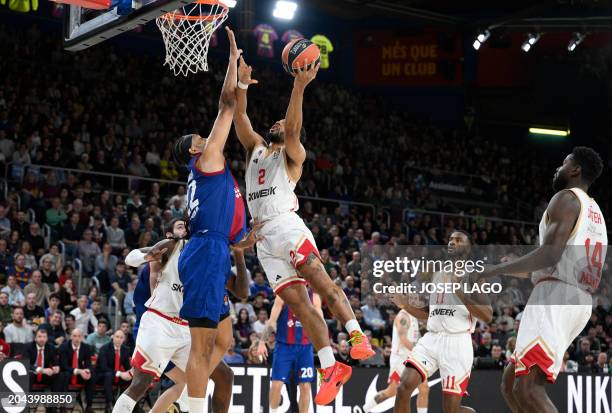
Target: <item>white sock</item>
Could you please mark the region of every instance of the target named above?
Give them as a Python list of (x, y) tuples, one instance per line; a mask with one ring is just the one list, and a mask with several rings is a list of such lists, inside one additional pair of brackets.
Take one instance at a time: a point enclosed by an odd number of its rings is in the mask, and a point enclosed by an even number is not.
[(133, 410), (137, 402), (128, 396), (128, 395), (123, 392), (117, 400), (113, 408), (112, 413), (131, 413)]
[(204, 410), (206, 399), (204, 398), (188, 397), (189, 412), (192, 413), (205, 413)]
[(362, 333), (364, 333), (363, 332), (359, 324), (356, 319), (352, 319), (348, 321), (347, 321), (345, 325), (346, 330), (350, 333), (349, 334), (353, 332), (354, 331), (358, 331)]
[(185, 385), (181, 394), (177, 400), (178, 405), (182, 412), (189, 412), (189, 404), (188, 399), (187, 386)]
[(270, 413), (278, 413), (278, 408), (274, 409), (270, 407), (269, 412)]
[(326, 346), (318, 351), (317, 353), (321, 366), (324, 369), (330, 367), (334, 365), (336, 361), (331, 346)]
[(417, 413), (427, 413), (428, 408), (426, 407), (420, 407), (422, 408), (417, 407)]

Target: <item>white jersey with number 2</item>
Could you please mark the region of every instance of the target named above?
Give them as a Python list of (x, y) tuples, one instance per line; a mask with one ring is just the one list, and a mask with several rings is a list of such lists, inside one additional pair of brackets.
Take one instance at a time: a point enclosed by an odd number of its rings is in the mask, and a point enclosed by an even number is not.
[[(602, 269), (606, 254), (608, 242), (605, 219), (597, 203), (582, 190), (578, 188), (569, 189), (578, 199), (580, 203), (580, 213), (560, 260), (554, 267), (549, 268), (535, 272), (531, 278), (535, 285), (540, 281), (549, 278), (557, 279), (591, 293), (596, 291), (601, 279)], [(539, 227), (539, 235), (541, 245), (548, 226), (548, 213), (544, 212)]]
[(271, 153), (264, 145), (258, 145), (254, 149), (248, 163), (245, 176), (248, 208), (255, 221), (264, 222), (283, 214), (297, 211), (299, 207), (298, 199), (294, 192), (296, 184), (288, 176), (285, 148), (280, 148)]

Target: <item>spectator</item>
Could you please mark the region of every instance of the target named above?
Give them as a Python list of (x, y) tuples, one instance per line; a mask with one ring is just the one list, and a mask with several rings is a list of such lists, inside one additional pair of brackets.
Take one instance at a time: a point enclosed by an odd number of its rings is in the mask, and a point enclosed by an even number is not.
[(252, 324), (249, 318), (249, 315), (247, 310), (243, 308), (238, 313), (238, 319), (235, 325), (234, 330), (238, 340), (238, 342), (242, 348), (246, 348), (249, 341), (249, 336), (252, 331)]
[(352, 254), (352, 260), (347, 264), (347, 268), (349, 272), (357, 276), (361, 274), (362, 263), (361, 265), (361, 253), (358, 251), (354, 251)]
[(95, 275), (98, 279), (100, 283), (101, 292), (106, 293), (110, 292), (110, 280), (115, 276), (114, 272), (118, 262), (118, 258), (114, 255), (112, 255), (112, 248), (110, 244), (107, 243), (103, 245), (102, 254), (96, 257), (96, 266), (95, 264), (96, 271)]
[(266, 310), (261, 310), (258, 312), (258, 316), (257, 320), (253, 323), (253, 331), (254, 331), (260, 336), (262, 335), (266, 327), (266, 324), (268, 320), (268, 314)]
[(9, 236), (11, 232), (11, 223), (8, 217), (7, 216), (7, 212), (8, 212), (4, 205), (0, 205), (0, 237), (4, 238)]
[(101, 298), (97, 297), (92, 301), (91, 308), (91, 309), (94, 315), (98, 321), (99, 321), (105, 320), (109, 327), (110, 325), (110, 321), (107, 315), (102, 312), (102, 303)]
[(96, 285), (92, 285), (89, 289), (87, 294), (88, 300), (88, 308), (92, 308), (92, 305), (95, 299), (100, 298), (99, 295), (99, 291)]
[(183, 207), (182, 206), (182, 202), (179, 198), (175, 198), (173, 203), (170, 209), (172, 216), (177, 219), (182, 219), (184, 215), (185, 211)]
[(96, 332), (88, 335), (85, 341), (93, 349), (95, 354), (98, 355), (101, 348), (105, 345), (111, 342), (111, 338), (107, 334), (109, 329), (109, 325), (106, 320), (99, 320), (97, 323)]
[(65, 285), (65, 284), (68, 279), (72, 281), (74, 286), (74, 281), (73, 277), (74, 273), (74, 268), (70, 265), (64, 265), (62, 269), (59, 278), (59, 283), (60, 287)]
[(26, 295), (26, 305), (24, 308), (24, 316), (28, 324), (40, 325), (45, 322), (44, 311), (42, 307), (37, 305), (36, 300), (36, 293), (30, 293)]
[(127, 320), (132, 323), (132, 324), (136, 322), (135, 308), (134, 299), (134, 293), (136, 286), (138, 282), (138, 279), (133, 279), (128, 285), (128, 290), (124, 299), (124, 304), (123, 306), (125, 315)]
[(2, 291), (4, 292), (0, 292), (0, 322), (4, 325), (8, 325), (12, 320), (12, 308), (9, 304), (9, 293)]
[(57, 293), (53, 293), (49, 295), (48, 303), (49, 303), (48, 307), (44, 309), (46, 323), (47, 322), (49, 322), (51, 316), (54, 312), (59, 310), (59, 305), (60, 307), (61, 300), (58, 294)]
[(78, 241), (78, 254), (83, 266), (83, 272), (90, 275), (94, 273), (95, 266), (95, 261), (97, 256), (101, 255), (101, 251), (99, 245), (93, 241), (93, 233), (91, 229), (84, 229), (82, 239)]
[(4, 325), (1, 321), (0, 324), (0, 362), (4, 361), (4, 360), (10, 356), (10, 346), (5, 340), (4, 334), (3, 333)]
[(76, 327), (76, 323), (75, 318), (72, 314), (66, 314), (64, 318), (65, 327), (65, 331), (68, 336), (71, 336), (72, 333)]
[(87, 298), (84, 294), (78, 298), (77, 303), (78, 307), (69, 312), (74, 317), (75, 321), (75, 328), (83, 332), (89, 332), (89, 326), (91, 325), (94, 331), (97, 327), (98, 321), (91, 309), (87, 309)]
[(64, 243), (65, 249), (65, 253), (69, 261), (75, 258), (77, 254), (82, 233), (83, 233), (83, 229), (80, 223), (80, 216), (78, 212), (73, 211), (70, 215), (69, 221), (65, 222), (62, 229), (62, 240)]
[(30, 271), (36, 269), (38, 266), (36, 261), (36, 257), (32, 253), (31, 246), (28, 241), (24, 240), (21, 243), (19, 250), (19, 253), (24, 256), (25, 262), (24, 267)]
[(64, 264), (61, 257), (59, 248), (57, 244), (52, 244), (49, 249), (49, 252), (45, 254), (41, 257), (41, 262), (47, 259), (51, 259), (51, 270), (57, 272), (62, 268)]
[(83, 342), (83, 334), (77, 327), (72, 331), (70, 340), (61, 345), (59, 349), (60, 369), (60, 378), (59, 385), (60, 392), (68, 392), (70, 385), (80, 384), (85, 387), (86, 401), (86, 406), (85, 413), (94, 413), (93, 406), (93, 398), (95, 382), (95, 378), (92, 371), (91, 360), (92, 353), (88, 345)]
[(236, 343), (235, 338), (232, 338), (231, 344), (223, 358), (224, 362), (231, 365), (234, 364), (243, 364), (245, 360), (244, 359), (244, 358), (240, 353), (235, 351), (236, 349)]
[(51, 206), (46, 212), (46, 224), (48, 224), (55, 233), (56, 235), (60, 233), (64, 223), (68, 218), (60, 201), (60, 197), (54, 197), (51, 201)]
[(349, 350), (350, 352), (349, 343), (345, 340), (340, 340), (337, 349), (337, 360), (342, 363), (346, 364), (350, 366), (355, 366), (358, 362), (350, 357)]
[(595, 363), (594, 364), (595, 358), (593, 352), (589, 351), (589, 352), (585, 354), (583, 358), (579, 363), (578, 372), (581, 373), (590, 374), (595, 373), (596, 369), (597, 369)]
[(40, 328), (36, 331), (35, 340), (28, 348), (26, 354), (30, 362), (30, 385), (35, 384), (41, 385), (42, 384), (48, 387), (53, 391), (59, 391), (59, 382), (57, 379), (60, 371), (59, 364), (59, 358), (54, 345), (48, 341), (48, 337), (47, 330)]
[(18, 231), (20, 236), (20, 238), (25, 239), (26, 236), (28, 232), (29, 226), (30, 225), (27, 219), (26, 213), (23, 211), (18, 211), (16, 220), (12, 223), (12, 228)]
[(136, 216), (131, 219), (130, 223), (130, 227), (125, 233), (125, 241), (127, 246), (130, 250), (137, 249), (141, 234), (140, 219)]
[(126, 247), (125, 237), (123, 229), (119, 228), (119, 220), (116, 216), (112, 217), (110, 222), (110, 226), (106, 228), (106, 235), (108, 244), (112, 247), (113, 254), (117, 255), (122, 249)]
[(77, 304), (77, 297), (73, 285), (73, 280), (70, 278), (65, 281), (64, 286), (59, 289), (58, 295), (60, 299), (60, 303), (59, 307), (63, 312), (68, 313), (72, 312), (75, 308)]
[(120, 324), (120, 329), (124, 334), (125, 339), (124, 344), (125, 345), (130, 349), (130, 354), (132, 353), (135, 346), (135, 342), (133, 333), (132, 332), (133, 330), (128, 322), (125, 321)]
[(602, 352), (597, 355), (597, 362), (595, 365), (594, 371), (593, 372), (597, 374), (609, 374), (610, 372), (610, 367), (608, 364), (608, 354), (602, 351)]
[(31, 276), (30, 283), (23, 289), (24, 295), (28, 296), (30, 294), (34, 294), (35, 300), (36, 305), (42, 307), (46, 307), (48, 298), (50, 296), (51, 292), (48, 285), (42, 282), (42, 274), (40, 270), (35, 270)]
[(133, 280), (127, 270), (125, 262), (119, 261), (116, 266), (114, 276), (110, 280), (113, 291), (113, 296), (115, 296), (119, 302), (120, 309), (123, 307), (123, 301), (127, 292), (129, 283)]
[(250, 287), (250, 296), (255, 297), (259, 293), (265, 294), (265, 297), (269, 299), (273, 297), (273, 291), (267, 283), (264, 275), (262, 271), (257, 271), (254, 275), (253, 281)]
[(7, 281), (7, 285), (0, 291), (7, 293), (9, 298), (8, 304), (11, 306), (21, 306), (25, 305), (25, 297), (21, 289), (17, 283), (17, 278), (13, 275), (9, 275)]
[(52, 263), (51, 259), (47, 257), (47, 258), (40, 260), (41, 264), (40, 270), (42, 278), (42, 282), (47, 285), (49, 290), (54, 292), (58, 291), (60, 287), (59, 283), (59, 279), (57, 273), (53, 270)]
[(48, 323), (40, 325), (39, 330), (44, 328), (47, 332), (49, 341), (53, 343), (57, 346), (63, 344), (66, 339), (66, 332), (63, 327), (62, 324), (63, 313), (59, 310), (55, 310), (54, 312), (50, 314)]
[(374, 296), (371, 294), (366, 297), (366, 304), (361, 307), (366, 325), (371, 329), (378, 332), (380, 336), (386, 324), (379, 309), (376, 306), (376, 302)]
[(40, 232), (40, 225), (36, 222), (32, 222), (29, 226), (29, 232), (25, 235), (25, 239), (31, 244), (32, 250), (37, 256), (41, 255), (40, 253), (44, 248), (44, 239)]
[(16, 277), (16, 280), (19, 286), (22, 290), (28, 282), (30, 277), (31, 271), (25, 265), (26, 261), (24, 255), (19, 253), (15, 255), (15, 261), (14, 266), (9, 269), (8, 276), (12, 275)]
[(579, 361), (583, 360), (586, 354), (590, 353), (590, 348), (591, 344), (588, 338), (582, 338), (579, 340), (579, 344), (574, 354), (573, 359)]
[(12, 323), (6, 326), (4, 330), (5, 341), (10, 344), (15, 343), (31, 343), (34, 339), (32, 328), (25, 323), (24, 316), (24, 309), (20, 307), (14, 307), (12, 313)]
[(482, 335), (482, 339), (480, 344), (476, 350), (475, 355), (477, 357), (489, 357), (491, 356), (492, 344), (492, 338), (491, 333), (487, 332), (486, 332)]
[[(124, 387), (128, 385), (132, 378), (130, 361), (131, 357), (130, 349), (124, 345), (125, 338), (124, 334), (120, 329), (113, 334), (112, 341), (109, 337), (108, 343), (100, 347), (98, 360), (96, 368), (97, 370), (97, 383), (103, 384), (106, 404), (105, 409), (106, 412), (112, 411), (112, 406), (114, 403), (113, 385), (118, 385)], [(99, 327), (105, 323), (99, 323)]]
[(9, 268), (11, 268), (14, 264), (13, 256), (8, 249), (8, 245), (6, 239), (0, 239), (0, 284), (4, 283), (8, 274)]

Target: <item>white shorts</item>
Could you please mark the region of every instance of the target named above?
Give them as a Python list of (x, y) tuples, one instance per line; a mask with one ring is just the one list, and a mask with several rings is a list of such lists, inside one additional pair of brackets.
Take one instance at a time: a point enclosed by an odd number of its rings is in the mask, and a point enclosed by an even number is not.
[(442, 382), (442, 392), (462, 396), (467, 394), (467, 388), (473, 363), (473, 347), (470, 333), (450, 334), (428, 332), (419, 340), (406, 360), (406, 365), (410, 365), (417, 370), (425, 381), (439, 369)]
[[(560, 281), (542, 281), (535, 286), (530, 296), (521, 318), (517, 338), (515, 352), (511, 359), (515, 366), (515, 376), (520, 376), (528, 374), (532, 367), (537, 365), (544, 373), (549, 382), (554, 383), (560, 370), (565, 352), (572, 342), (585, 327), (592, 313), (592, 298), (590, 294), (573, 286)], [(577, 304), (567, 305), (557, 305), (560, 297), (566, 297), (569, 288), (574, 299), (578, 299)]]
[(300, 277), (296, 269), (305, 262), (312, 253), (320, 257), (313, 235), (298, 215), (292, 212), (275, 217), (265, 223), (259, 233), (265, 238), (257, 244), (257, 252), (258, 258), (265, 272), (270, 285), (275, 293), (290, 285), (298, 283), (305, 284), (305, 280)]
[(141, 319), (131, 363), (133, 367), (143, 372), (159, 378), (162, 374), (170, 361), (185, 372), (190, 351), (190, 344), (191, 340), (189, 328), (186, 322), (177, 318), (172, 321), (157, 313), (148, 310), (143, 315)]
[(395, 353), (391, 353), (390, 358), (390, 368), (388, 382), (389, 383), (393, 381), (399, 384), (404, 371), (406, 367), (405, 367), (404, 363), (409, 355), (411, 353), (407, 353), (404, 355), (397, 354)]

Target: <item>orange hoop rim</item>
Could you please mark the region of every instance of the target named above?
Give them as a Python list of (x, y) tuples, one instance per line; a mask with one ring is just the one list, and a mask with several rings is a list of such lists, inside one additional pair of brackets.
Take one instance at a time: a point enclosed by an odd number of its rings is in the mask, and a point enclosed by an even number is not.
[(222, 7), (222, 12), (212, 15), (203, 15), (195, 16), (186, 15), (182, 13), (181, 9), (175, 10), (177, 11), (167, 13), (159, 17), (164, 19), (173, 20), (201, 21), (214, 21), (224, 17), (229, 11), (229, 7), (220, 0), (195, 0), (192, 4), (208, 5), (213, 6), (218, 5)]

